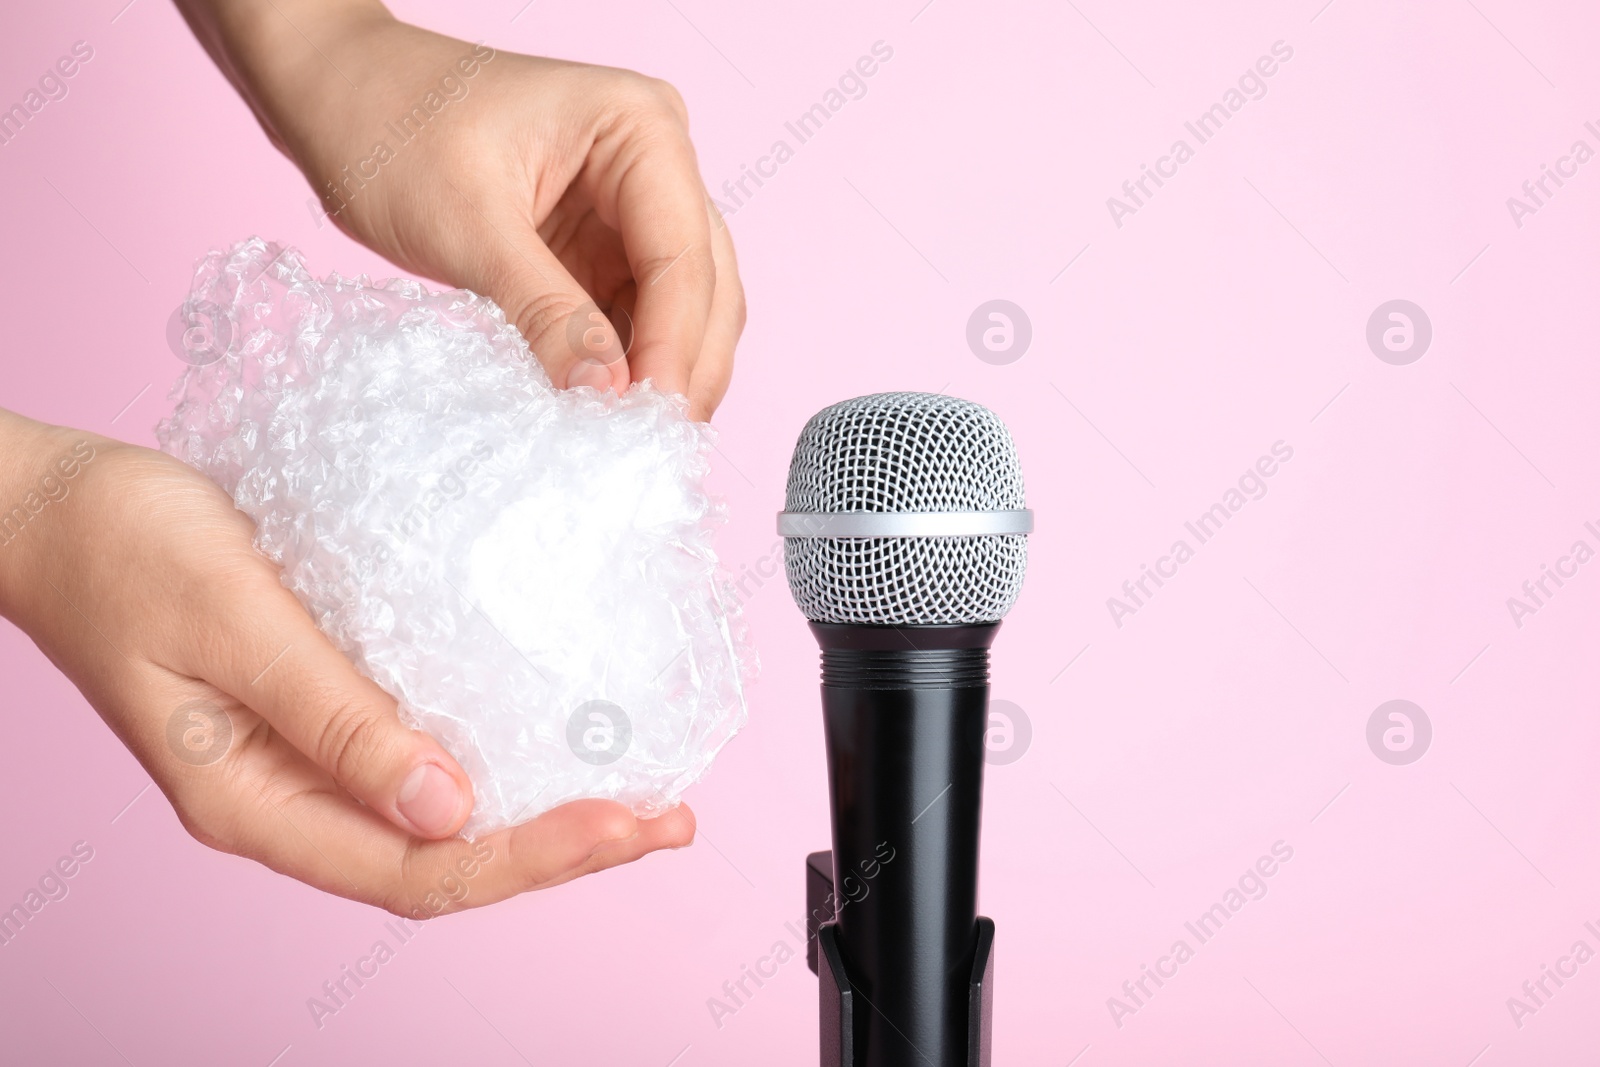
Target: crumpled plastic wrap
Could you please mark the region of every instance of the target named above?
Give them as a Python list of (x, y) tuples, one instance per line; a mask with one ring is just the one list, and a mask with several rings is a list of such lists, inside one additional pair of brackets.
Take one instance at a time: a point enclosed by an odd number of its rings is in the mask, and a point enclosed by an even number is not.
[(475, 836), (520, 822), (576, 797), (614, 797), (645, 818), (669, 809), (747, 719), (743, 680), (755, 661), (718, 579), (710, 535), (722, 516), (704, 489), (712, 431), (687, 419), (684, 401), (638, 383), (621, 396), (588, 389), (556, 390), (495, 303), (466, 291), (433, 293), (416, 282), (312, 277), (297, 252), (255, 239), (204, 259), (182, 315), (208, 336), (184, 349), (192, 365), (174, 389), (175, 413), (156, 429), (161, 448), (209, 475), (257, 523), (256, 548), (283, 567), (282, 578), (337, 647), (398, 701), (403, 720), (435, 736), (470, 774), (477, 800), (464, 834)]

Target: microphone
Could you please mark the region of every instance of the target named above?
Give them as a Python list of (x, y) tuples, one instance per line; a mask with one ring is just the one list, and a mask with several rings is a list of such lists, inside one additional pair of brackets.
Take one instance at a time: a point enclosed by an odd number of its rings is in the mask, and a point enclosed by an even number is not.
[(897, 392), (861, 397), (830, 406), (810, 419), (799, 436), (789, 471), (785, 510), (779, 517), (789, 587), (821, 647), (823, 707), (831, 805), (832, 853), (811, 856), (808, 886), (821, 995), (823, 1067), (976, 1067), (989, 1064), (993, 923), (977, 915), (977, 875), (988, 694), (988, 648), (1020, 591), (1026, 567), (1026, 536), (1033, 526), (1014, 443), (1003, 421), (979, 404), (940, 394)]

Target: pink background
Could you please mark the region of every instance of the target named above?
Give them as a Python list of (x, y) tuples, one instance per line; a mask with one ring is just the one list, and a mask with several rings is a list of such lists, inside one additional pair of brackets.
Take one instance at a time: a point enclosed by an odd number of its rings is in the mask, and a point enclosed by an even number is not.
[[(990, 768), (981, 907), (999, 923), (996, 1064), (1573, 1064), (1600, 1039), (1600, 962), (1590, 962), (1519, 1028), (1505, 1001), (1600, 923), (1595, 630), (1600, 564), (1589, 564), (1519, 629), (1505, 602), (1600, 519), (1594, 462), (1600, 161), (1587, 165), (1519, 228), (1505, 202), (1600, 119), (1599, 20), (1580, 5), (1479, 0), (1187, 4), (745, 4), (717, 1), (408, 3), (401, 15), (494, 46), (630, 67), (671, 79), (687, 96), (708, 187), (738, 176), (880, 39), (894, 57), (731, 218), (752, 307), (735, 384), (717, 418), (731, 519), (721, 544), (734, 574), (769, 555), (793, 434), (823, 404), (873, 390), (946, 390), (993, 406), (1016, 432), (1038, 521), (1027, 588), (997, 643), (995, 695), (1025, 709), (1034, 733), (1023, 759)], [(7, 908), (80, 839), (95, 857), (0, 956), (0, 1021), (7, 1062), (94, 1064), (584, 1063), (657, 1065), (815, 1063), (816, 980), (794, 960), (719, 1028), (706, 1004), (803, 914), (803, 855), (828, 843), (815, 648), (780, 581), (768, 581), (747, 602), (764, 661), (749, 725), (691, 797), (703, 831), (695, 848), (428, 926), (320, 1030), (305, 1002), (383, 934), (383, 913), (327, 896), (191, 842), (143, 771), (25, 637), (0, 627), (5, 744), (0, 902)], [(317, 271), (393, 271), (306, 211), (307, 192), (165, 3), (109, 1), (13, 7), (0, 37), (0, 103), (10, 105), (78, 39), (95, 57), (0, 156), (0, 304), (9, 323), (0, 404), (148, 444), (179, 366), (163, 335), (198, 255), (253, 233), (299, 246)], [(1294, 458), (1133, 617), (1116, 627), (1105, 604), (1280, 439)], [(1155, 159), (1279, 39), (1294, 56), (1139, 212), (1114, 225), (1105, 200)], [(1119, 1029), (1106, 1002), (1158, 956), (1278, 840), (1294, 858)], [(964, 340), (968, 315), (993, 297), (1015, 301), (1032, 318), (1032, 346), (1009, 366), (980, 362)], [(1378, 704), (1400, 697), (1426, 709), (1435, 737), (1420, 762), (1392, 767), (1369, 750), (1365, 725)], [(1433, 345), (1410, 366), (1382, 363), (1364, 340), (1372, 310), (1396, 297), (1417, 302), (1433, 321)]]

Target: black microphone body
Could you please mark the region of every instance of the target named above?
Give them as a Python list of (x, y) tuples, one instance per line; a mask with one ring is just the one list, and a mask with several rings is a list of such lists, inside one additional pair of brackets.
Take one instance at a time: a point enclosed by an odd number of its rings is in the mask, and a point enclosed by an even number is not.
[(838, 947), (850, 983), (861, 1000), (854, 1017), (853, 1061), (862, 1067), (965, 1067), (969, 1059), (969, 997), (977, 935), (977, 880), (988, 692), (988, 649), (999, 623), (933, 626), (881, 626), (817, 623), (811, 625), (822, 648), (822, 698), (829, 773)]
[(977, 880), (989, 678), (989, 645), (1021, 590), (1032, 523), (1015, 444), (1002, 419), (981, 405), (944, 394), (897, 392), (866, 395), (832, 405), (808, 420), (796, 443), (777, 532), (785, 538), (785, 570), (791, 592), (822, 647), (822, 696), (831, 803), (833, 854), (807, 856), (807, 892), (816, 938), (807, 952), (818, 975), (821, 1067), (989, 1067), (993, 1020), (995, 923), (977, 914)]

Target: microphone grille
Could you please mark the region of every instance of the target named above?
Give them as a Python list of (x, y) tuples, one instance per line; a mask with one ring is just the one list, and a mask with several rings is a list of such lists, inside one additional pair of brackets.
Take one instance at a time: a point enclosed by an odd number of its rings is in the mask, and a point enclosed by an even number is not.
[[(870, 395), (836, 404), (815, 415), (802, 430), (790, 465), (785, 510), (802, 513), (1007, 511), (1025, 508), (1023, 480), (1015, 446), (1004, 422), (982, 405), (941, 394), (899, 392)], [(1027, 563), (1025, 534), (932, 537), (793, 537), (786, 539), (786, 571), (793, 597), (808, 619), (821, 622), (897, 625), (965, 624), (997, 621), (1008, 612), (1020, 590)]]

